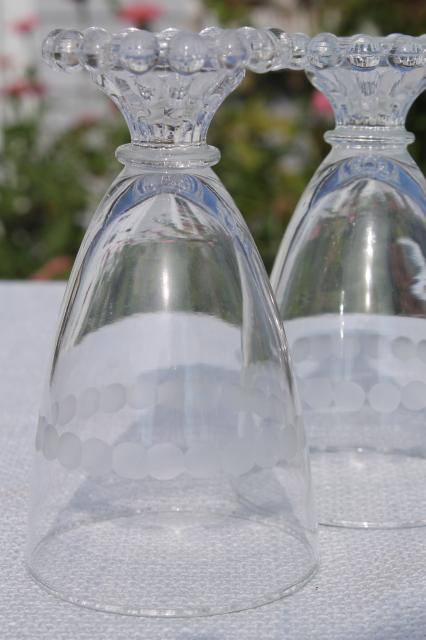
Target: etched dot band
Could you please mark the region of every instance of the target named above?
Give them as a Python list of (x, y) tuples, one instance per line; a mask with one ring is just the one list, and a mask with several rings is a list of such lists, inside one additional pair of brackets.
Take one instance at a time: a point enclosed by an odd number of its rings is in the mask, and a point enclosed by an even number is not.
[[(344, 412), (358, 412), (364, 407), (380, 413), (391, 413), (401, 408), (411, 411), (420, 411), (426, 409), (426, 340), (400, 336), (386, 338), (377, 334), (364, 335), (354, 333), (346, 334), (344, 340), (328, 335), (316, 335), (309, 337), (299, 337), (292, 342), (292, 353), (299, 376), (301, 395), (306, 407), (318, 411), (334, 408)], [(311, 366), (319, 367), (327, 360), (350, 362), (358, 358), (363, 358), (373, 364), (373, 369), (380, 358), (385, 358), (395, 375), (390, 374), (386, 379), (377, 379), (373, 382), (358, 381), (341, 379), (319, 375), (310, 369)], [(397, 376), (398, 368), (411, 361), (415, 366), (411, 376), (418, 379), (401, 379)]]
[(148, 476), (160, 480), (172, 480), (183, 473), (187, 473), (196, 478), (207, 478), (224, 474), (234, 476), (239, 476), (248, 472), (257, 466), (266, 469), (291, 461), (297, 453), (297, 437), (294, 425), (288, 425), (284, 428), (276, 422), (273, 426), (269, 421), (255, 437), (230, 438), (220, 446), (214, 442), (200, 442), (184, 448), (172, 442), (160, 442), (147, 447), (137, 441), (128, 441), (111, 445), (98, 438), (89, 438), (83, 441), (75, 433), (69, 432), (59, 433), (58, 429), (47, 423), (44, 418), (39, 418), (36, 438), (36, 450), (42, 453), (46, 460), (57, 461), (68, 471), (81, 469), (91, 476), (103, 476), (112, 472), (124, 479), (139, 480)]
[[(288, 462), (296, 455), (298, 446), (296, 428), (286, 414), (285, 397), (280, 391), (274, 375), (257, 373), (256, 386), (250, 385), (250, 375), (246, 386), (227, 381), (220, 385), (210, 382), (200, 373), (196, 379), (191, 379), (191, 397), (185, 393), (185, 379), (180, 373), (156, 382), (147, 375), (142, 375), (131, 385), (112, 383), (99, 388), (90, 387), (75, 395), (70, 394), (52, 403), (49, 415), (40, 417), (36, 437), (36, 449), (49, 461), (57, 460), (68, 471), (80, 469), (92, 476), (104, 476), (112, 471), (123, 479), (138, 480), (148, 476), (160, 480), (170, 480), (185, 472), (200, 479), (224, 474), (239, 476), (256, 467), (270, 468), (281, 462)], [(125, 413), (122, 421), (132, 423), (132, 413), (140, 420), (146, 413), (164, 410), (177, 412), (203, 424), (203, 440), (190, 441), (187, 445), (172, 441), (155, 441), (151, 435), (149, 442), (120, 440), (112, 444), (99, 437), (83, 438), (79, 433), (84, 430), (84, 423), (94, 418), (111, 420), (123, 410), (130, 412), (130, 417)], [(223, 439), (217, 437), (217, 428), (211, 428), (223, 418), (223, 413), (235, 426), (230, 435)], [(155, 430), (156, 416), (152, 421)]]

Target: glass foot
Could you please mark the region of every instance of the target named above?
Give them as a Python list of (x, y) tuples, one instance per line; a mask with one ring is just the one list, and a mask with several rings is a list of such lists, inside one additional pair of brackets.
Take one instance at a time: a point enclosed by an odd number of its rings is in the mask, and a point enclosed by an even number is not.
[(31, 562), (31, 576), (44, 588), (65, 600), (89, 608), (128, 615), (182, 617), (213, 615), (253, 608), (278, 599), (303, 586), (316, 570), (316, 561), (306, 543), (293, 532), (258, 520), (219, 512), (200, 513), (175, 511), (136, 514), (84, 524), (71, 529), (59, 531), (43, 539), (35, 549)]
[(411, 456), (397, 451), (383, 452), (360, 448), (343, 450), (313, 450), (311, 460), (312, 475), (316, 492), (318, 518), (320, 523), (324, 525), (359, 528), (406, 528), (426, 525), (426, 458)]

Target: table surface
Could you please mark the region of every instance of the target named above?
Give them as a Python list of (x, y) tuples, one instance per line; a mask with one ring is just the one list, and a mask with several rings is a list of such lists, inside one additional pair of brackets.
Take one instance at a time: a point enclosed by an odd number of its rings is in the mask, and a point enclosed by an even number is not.
[(60, 283), (0, 283), (0, 539), (0, 640), (42, 639), (47, 640), (166, 640), (312, 640), (411, 640), (426, 639), (426, 528), (392, 531), (373, 531), (320, 528), (321, 569), (314, 579), (299, 592), (276, 603), (245, 612), (205, 618), (181, 619), (157, 619), (135, 618), (86, 610), (64, 602), (46, 593), (33, 583), (26, 573), (23, 563), (26, 529), (27, 502), (33, 443), (38, 405), (64, 285)]

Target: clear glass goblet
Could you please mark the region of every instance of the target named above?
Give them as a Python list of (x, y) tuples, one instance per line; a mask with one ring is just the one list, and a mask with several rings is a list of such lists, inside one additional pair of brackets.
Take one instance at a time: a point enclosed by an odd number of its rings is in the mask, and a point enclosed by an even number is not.
[(305, 439), (279, 315), (262, 263), (242, 216), (210, 167), (220, 159), (218, 150), (205, 144), (208, 126), (218, 106), (243, 78), (247, 65), (266, 71), (280, 53), (268, 31), (207, 29), (199, 34), (167, 30), (157, 34), (131, 29), (112, 36), (102, 29), (92, 28), (85, 31), (54, 31), (44, 42), (44, 57), (52, 66), (71, 72), (84, 66), (122, 112), (130, 129), (131, 143), (118, 148), (117, 157), (124, 167), (105, 195), (89, 227), (74, 266), (63, 303), (55, 347), (42, 403), (36, 441), (35, 471), (29, 531), (28, 564), (32, 576), (48, 590), (71, 602), (101, 610), (135, 615), (170, 616), (210, 615), (253, 607), (289, 594), (308, 580), (317, 566), (316, 533)]
[(329, 98), (335, 114), (336, 128), (324, 136), (333, 149), (318, 169), (302, 197), (280, 247), (271, 278), (289, 341), (301, 394), (312, 457), (312, 469), (320, 523), (357, 527), (408, 527), (426, 524), (426, 181), (405, 147), (415, 138), (405, 130), (405, 118), (412, 103), (426, 86), (426, 39), (395, 35), (382, 38), (359, 35), (344, 39), (326, 33), (310, 39), (302, 34), (294, 35), (296, 54), (286, 66), (304, 68), (310, 81)]

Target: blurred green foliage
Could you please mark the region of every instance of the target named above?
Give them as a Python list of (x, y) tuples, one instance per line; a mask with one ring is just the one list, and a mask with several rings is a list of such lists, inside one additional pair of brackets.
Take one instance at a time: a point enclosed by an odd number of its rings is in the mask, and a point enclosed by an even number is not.
[[(48, 116), (49, 96), (37, 96), (38, 106), (31, 116), (18, 115), (3, 130), (3, 140), (0, 146), (0, 278), (53, 277), (66, 276), (80, 243), (88, 220), (103, 192), (120, 168), (114, 157), (115, 148), (129, 139), (126, 127), (118, 114), (99, 121), (86, 119), (77, 123), (50, 140), (43, 134), (43, 123)], [(249, 74), (239, 89), (229, 97), (214, 118), (208, 140), (222, 151), (222, 160), (215, 168), (247, 221), (269, 271), (287, 223), (308, 180), (328, 149), (322, 138), (323, 132), (332, 126), (332, 117), (314, 110), (311, 100), (313, 90), (302, 73), (289, 71), (261, 75)], [(415, 35), (426, 32), (426, 5), (424, 0), (347, 0), (344, 4), (337, 0), (305, 0), (299, 2), (299, 11), (303, 12), (308, 23), (318, 30), (331, 30), (342, 35), (366, 30), (381, 33), (398, 31)], [(205, 5), (223, 25), (251, 24), (254, 10), (273, 8), (276, 12), (280, 2), (248, 0), (205, 0)], [(418, 140), (410, 149), (422, 169), (426, 169), (426, 95), (414, 104), (406, 126), (415, 133)], [(19, 114), (19, 104), (26, 96), (20, 93), (1, 97), (10, 103), (15, 113)], [(69, 257), (59, 268), (45, 268), (53, 258)], [(288, 13), (283, 9), (281, 23), (285, 26)]]
[[(113, 173), (114, 150), (125, 134), (123, 125), (118, 123), (78, 122), (53, 140), (45, 142), (41, 130), (43, 106), (42, 101), (33, 116), (19, 119), (4, 129), (0, 160), (0, 278), (24, 278), (33, 274), (48, 261), (59, 256), (68, 256), (73, 259), (80, 245), (86, 221), (86, 214), (96, 206), (94, 188), (101, 181), (95, 195), (105, 188), (105, 178)], [(63, 277), (70, 270), (68, 265), (52, 276)], [(91, 137), (95, 132), (97, 144), (93, 145)]]
[[(250, 73), (238, 92), (232, 95), (214, 118), (208, 140), (221, 150), (222, 158), (215, 170), (233, 197), (248, 223), (267, 268), (271, 268), (283, 233), (299, 197), (321, 158), (317, 147), (311, 144), (315, 119), (310, 119), (307, 99), (295, 95), (291, 105), (283, 102), (283, 89), (286, 84), (286, 74), (276, 73), (260, 79)], [(285, 115), (286, 109), (291, 111)]]

